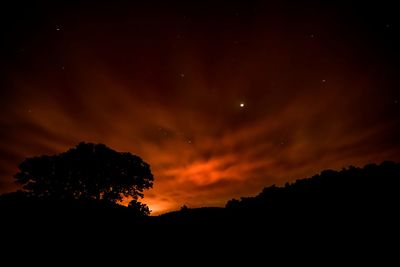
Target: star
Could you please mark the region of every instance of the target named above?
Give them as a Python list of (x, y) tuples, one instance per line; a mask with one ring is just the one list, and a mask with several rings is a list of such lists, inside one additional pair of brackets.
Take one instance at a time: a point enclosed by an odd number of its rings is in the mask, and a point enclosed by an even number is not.
[(246, 105), (244, 103), (240, 103), (240, 107), (242, 108)]

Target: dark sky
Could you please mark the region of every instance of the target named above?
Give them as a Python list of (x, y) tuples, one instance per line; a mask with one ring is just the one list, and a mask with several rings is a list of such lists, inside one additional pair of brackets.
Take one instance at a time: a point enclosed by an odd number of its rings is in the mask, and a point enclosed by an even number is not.
[(339, 169), (343, 167), (387, 160), (400, 161), (400, 111), (399, 68), (400, 26), (398, 13), (392, 1), (377, 1), (373, 4), (333, 1), (217, 1), (171, 1), (161, 4), (155, 1), (86, 1), (77, 5), (72, 1), (62, 4), (51, 1), (30, 1), (36, 3), (12, 2), (1, 7), (0, 115), (0, 192), (16, 190), (12, 176), (17, 170), (18, 163), (30, 156), (60, 153), (82, 141), (101, 142), (118, 151), (127, 151), (140, 156), (151, 165), (155, 178), (155, 188), (145, 193), (145, 200), (155, 214), (187, 205), (191, 207), (221, 205), (231, 198), (256, 194), (265, 186), (283, 183), (308, 176), (328, 168)]

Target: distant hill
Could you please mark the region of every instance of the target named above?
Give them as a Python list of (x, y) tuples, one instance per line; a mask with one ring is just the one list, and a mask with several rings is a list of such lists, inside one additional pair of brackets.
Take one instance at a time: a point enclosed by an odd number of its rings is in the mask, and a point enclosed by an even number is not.
[[(309, 178), (299, 179), (292, 183), (286, 183), (284, 187), (279, 187), (274, 185), (264, 188), (256, 197), (245, 197), (228, 201), (225, 208), (208, 207), (193, 209), (185, 207), (178, 211), (170, 212), (153, 218), (156, 222), (185, 221), (196, 222), (196, 220), (202, 220), (208, 217), (213, 218), (244, 217), (240, 220), (252, 219), (274, 221), (280, 219), (275, 215), (293, 217), (301, 215), (301, 219), (308, 218), (305, 216), (354, 216), (386, 212), (393, 208), (397, 208), (399, 198), (398, 187), (400, 179), (400, 163), (384, 162), (379, 165), (375, 164), (369, 164), (362, 168), (357, 168), (351, 166), (340, 171), (326, 170)], [(41, 199), (28, 197), (21, 191), (0, 195), (0, 208), (2, 213), (26, 214), (40, 213), (44, 215), (68, 213), (70, 215), (81, 211), (89, 218), (88, 214), (101, 213), (114, 213), (135, 218), (134, 214), (130, 214), (128, 208), (120, 205), (95, 201), (66, 201), (51, 199)]]
[(349, 167), (340, 171), (326, 170), (309, 178), (299, 179), (292, 183), (286, 183), (284, 187), (279, 187), (274, 185), (264, 188), (256, 197), (243, 197), (239, 200), (235, 199), (228, 201), (224, 209), (210, 208), (186, 209), (161, 215), (162, 220), (197, 224), (198, 220), (202, 223), (210, 221), (221, 220), (233, 223), (265, 224), (287, 225), (292, 224), (306, 224), (318, 222), (330, 223), (334, 221), (347, 223), (364, 220), (369, 220), (373, 217), (382, 216), (381, 218), (394, 215), (394, 211), (399, 210), (400, 196), (399, 192), (400, 170), (400, 163), (384, 162), (379, 165), (375, 164), (369, 164), (362, 168)]
[(400, 163), (384, 162), (378, 165), (371, 164), (361, 168), (349, 167), (340, 171), (326, 170), (312, 177), (298, 180), (282, 187), (272, 186), (265, 188), (256, 197), (244, 197), (228, 201), (225, 208), (209, 207), (193, 209), (184, 207), (180, 210), (153, 217), (138, 216), (129, 208), (118, 205), (112, 205), (94, 201), (87, 202), (29, 198), (21, 192), (7, 194), (0, 196), (0, 209), (2, 229), (8, 229), (3, 236), (9, 235), (14, 242), (24, 241), (34, 243), (38, 240), (47, 240), (48, 244), (57, 243), (67, 240), (73, 242), (83, 237), (92, 245), (111, 244), (129, 241), (133, 245), (144, 248), (139, 241), (144, 242), (151, 246), (158, 245), (161, 250), (172, 240), (183, 249), (203, 243), (216, 249), (223, 247), (236, 251), (261, 245), (265, 246), (297, 249), (302, 247), (306, 241), (311, 243), (314, 248), (321, 248), (335, 244), (350, 250), (354, 247), (375, 248), (385, 246), (387, 237), (395, 240), (399, 235), (399, 193)]
[(232, 211), (248, 215), (253, 214), (257, 217), (268, 217), (268, 213), (285, 215), (289, 216), (306, 215), (311, 216), (322, 215), (331, 217), (344, 215), (352, 217), (356, 217), (360, 215), (368, 215), (381, 213), (392, 209), (398, 207), (399, 199), (400, 164), (391, 162), (384, 162), (380, 165), (372, 164), (367, 165), (363, 168), (349, 167), (340, 171), (326, 170), (312, 177), (298, 180), (293, 183), (288, 183), (283, 187), (278, 187), (274, 185), (263, 189), (256, 197), (244, 197), (239, 200), (233, 199), (226, 204), (226, 208)]

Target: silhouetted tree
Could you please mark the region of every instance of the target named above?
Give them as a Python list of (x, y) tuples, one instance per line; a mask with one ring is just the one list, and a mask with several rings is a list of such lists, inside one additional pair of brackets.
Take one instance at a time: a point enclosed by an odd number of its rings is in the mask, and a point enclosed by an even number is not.
[[(18, 183), (23, 185), (23, 188), (28, 195), (41, 198), (52, 198), (88, 200), (101, 200), (114, 203), (122, 200), (124, 196), (133, 198), (137, 202), (138, 197), (143, 197), (143, 190), (152, 187), (153, 176), (150, 169), (150, 166), (139, 157), (127, 152), (117, 152), (102, 144), (85, 143), (81, 143), (66, 152), (56, 155), (35, 157), (24, 160), (19, 166), (19, 171), (14, 177)], [(141, 207), (141, 211), (148, 213), (144, 207)]]
[(240, 204), (240, 201), (236, 199), (233, 199), (229, 200), (226, 204), (226, 208), (231, 209), (238, 208)]
[(181, 209), (179, 210), (184, 212), (188, 210), (189, 208), (185, 205), (184, 205), (180, 208)]
[(128, 206), (129, 210), (130, 209), (135, 213), (139, 215), (145, 215), (145, 216), (149, 215), (151, 211), (149, 209), (147, 205), (139, 202), (136, 200), (131, 200)]

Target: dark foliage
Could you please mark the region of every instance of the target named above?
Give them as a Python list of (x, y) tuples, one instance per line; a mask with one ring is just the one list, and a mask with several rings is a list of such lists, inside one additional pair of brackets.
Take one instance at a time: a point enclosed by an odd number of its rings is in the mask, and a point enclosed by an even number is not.
[[(19, 165), (20, 172), (14, 176), (17, 182), (22, 185), (24, 190), (29, 197), (71, 200), (100, 200), (115, 203), (122, 200), (124, 196), (133, 198), (135, 203), (139, 197), (143, 197), (143, 190), (151, 188), (153, 184), (153, 177), (149, 165), (139, 157), (126, 152), (117, 152), (102, 144), (80, 143), (80, 144), (64, 153), (52, 156), (44, 156), (29, 158)], [(148, 210), (141, 208), (144, 212), (148, 213)]]
[(367, 165), (363, 168), (350, 167), (340, 171), (326, 170), (310, 178), (300, 179), (291, 184), (286, 183), (284, 187), (278, 187), (274, 185), (263, 189), (261, 193), (254, 197), (244, 197), (239, 200), (233, 199), (226, 204), (226, 208), (231, 212), (244, 213), (249, 216), (263, 217), (272, 220), (276, 219), (271, 215), (292, 216), (301, 215), (303, 219), (306, 216), (314, 217), (314, 215), (336, 218), (346, 215), (348, 218), (377, 213), (382, 213), (385, 209), (390, 209), (397, 205), (399, 198), (398, 187), (400, 179), (400, 164), (391, 162), (384, 162), (380, 165), (372, 164)]
[(129, 211), (130, 209), (133, 213), (134, 212), (139, 215), (143, 215), (148, 216), (150, 213), (150, 211), (147, 205), (139, 202), (136, 200), (132, 200), (128, 205)]

